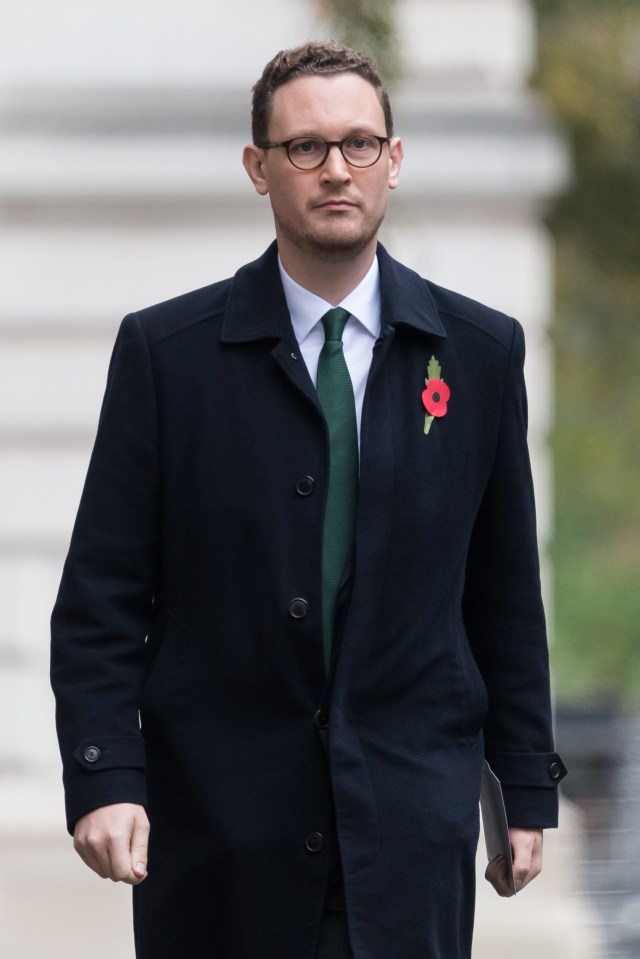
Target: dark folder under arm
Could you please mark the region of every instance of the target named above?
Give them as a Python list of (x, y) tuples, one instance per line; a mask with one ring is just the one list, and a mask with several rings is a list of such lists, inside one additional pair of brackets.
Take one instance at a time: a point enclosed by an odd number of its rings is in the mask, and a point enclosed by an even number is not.
[(481, 794), (480, 803), (487, 854), (490, 863), (498, 857), (504, 857), (510, 885), (515, 896), (516, 891), (512, 859), (512, 852), (509, 838), (506, 811), (500, 782), (485, 760), (481, 784)]

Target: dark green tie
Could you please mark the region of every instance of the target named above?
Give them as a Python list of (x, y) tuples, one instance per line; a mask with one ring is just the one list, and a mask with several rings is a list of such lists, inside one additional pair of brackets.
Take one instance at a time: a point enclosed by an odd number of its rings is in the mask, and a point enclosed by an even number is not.
[(325, 665), (327, 669), (330, 663), (339, 586), (354, 540), (358, 487), (358, 444), (355, 405), (352, 383), (343, 352), (342, 333), (350, 313), (339, 307), (327, 312), (322, 318), (325, 334), (325, 341), (319, 357), (317, 376), (317, 392), (328, 425), (330, 446), (329, 479), (323, 534), (322, 568), (323, 634)]

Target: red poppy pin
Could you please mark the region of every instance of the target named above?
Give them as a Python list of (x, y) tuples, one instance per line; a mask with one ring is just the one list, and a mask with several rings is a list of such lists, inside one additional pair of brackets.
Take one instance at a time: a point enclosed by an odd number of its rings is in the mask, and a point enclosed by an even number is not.
[(434, 419), (444, 417), (447, 412), (447, 406), (450, 396), (450, 390), (446, 383), (441, 379), (441, 367), (433, 355), (428, 366), (426, 384), (426, 388), (422, 393), (422, 401), (426, 411), (424, 426), (424, 434), (428, 434)]

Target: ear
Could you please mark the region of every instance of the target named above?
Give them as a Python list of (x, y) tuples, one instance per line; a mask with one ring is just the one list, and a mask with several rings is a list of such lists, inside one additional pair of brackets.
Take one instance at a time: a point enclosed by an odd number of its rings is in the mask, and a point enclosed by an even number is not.
[(242, 161), (245, 169), (259, 195), (264, 196), (268, 194), (267, 178), (264, 169), (265, 151), (254, 144), (249, 144), (244, 147)]
[(398, 177), (404, 154), (403, 144), (399, 137), (393, 137), (389, 145), (389, 189), (395, 189), (398, 184)]

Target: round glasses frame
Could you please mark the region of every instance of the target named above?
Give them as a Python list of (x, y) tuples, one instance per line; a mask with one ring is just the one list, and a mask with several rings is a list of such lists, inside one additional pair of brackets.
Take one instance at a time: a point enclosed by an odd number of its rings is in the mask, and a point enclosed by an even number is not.
[[(363, 169), (374, 165), (381, 156), (383, 145), (390, 143), (390, 138), (368, 134), (356, 135), (352, 134), (340, 141), (328, 141), (320, 137), (312, 136), (294, 138), (280, 142), (264, 142), (256, 145), (262, 149), (284, 148), (291, 164), (297, 169), (305, 171), (315, 170), (325, 163), (331, 147), (336, 146), (345, 160), (351, 167)], [(368, 159), (364, 162), (358, 162), (357, 153), (345, 153), (345, 146), (356, 140), (364, 140), (377, 147), (377, 155), (372, 159)], [(319, 161), (308, 164), (303, 161), (303, 153), (294, 159), (292, 155), (292, 147), (296, 145), (311, 144), (322, 148), (322, 157)]]

